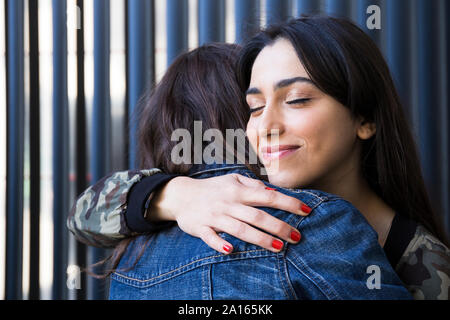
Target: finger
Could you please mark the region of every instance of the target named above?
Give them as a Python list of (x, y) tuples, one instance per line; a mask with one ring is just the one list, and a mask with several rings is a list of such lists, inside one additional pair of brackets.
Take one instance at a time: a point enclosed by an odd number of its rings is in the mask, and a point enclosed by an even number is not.
[(245, 242), (249, 243), (254, 244), (270, 251), (275, 252), (280, 252), (284, 246), (282, 241), (272, 236), (254, 228), (247, 224), (243, 222), (229, 216), (223, 216), (220, 223), (221, 225), (221, 230)]
[(244, 175), (238, 174), (236, 174), (234, 175), (238, 182), (240, 182), (242, 185), (253, 188), (259, 187), (257, 188), (263, 187), (265, 186), (263, 182), (260, 180), (255, 179), (243, 176)]
[(200, 237), (208, 246), (217, 251), (222, 253), (227, 254), (231, 253), (233, 250), (233, 246), (228, 242), (223, 239), (219, 236), (217, 234), (214, 230), (208, 227), (204, 227), (200, 232)]
[(273, 235), (291, 243), (299, 243), (301, 236), (300, 232), (291, 226), (287, 223), (277, 218), (262, 210), (248, 206), (242, 206), (237, 206), (230, 210), (229, 215), (241, 221), (251, 225), (268, 232)]
[(308, 215), (311, 211), (311, 208), (301, 201), (293, 197), (289, 196), (277, 191), (272, 188), (267, 187), (263, 189), (257, 188), (243, 188), (240, 193), (241, 201), (242, 203), (250, 206), (265, 207), (269, 207), (286, 211), (296, 214), (304, 216)]

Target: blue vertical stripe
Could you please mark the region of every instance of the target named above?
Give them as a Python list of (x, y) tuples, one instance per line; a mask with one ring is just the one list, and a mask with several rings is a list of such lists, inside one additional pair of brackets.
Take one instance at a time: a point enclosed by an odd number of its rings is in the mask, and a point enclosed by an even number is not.
[(198, 25), (199, 45), (201, 45), (212, 42), (225, 42), (225, 4), (224, 0), (198, 0)]
[(7, 198), (6, 227), (6, 295), (6, 299), (22, 299), (22, 276), (23, 266), (22, 262), (23, 228), (23, 176), (24, 154), (24, 11), (24, 5), (23, 0), (8, 0), (7, 5), (7, 107), (8, 113), (7, 140)]
[(295, 16), (298, 17), (302, 15), (303, 14), (315, 14), (320, 12), (320, 4), (321, 4), (320, 0), (297, 0), (296, 3), (296, 7)]
[(40, 270), (39, 262), (40, 248), (40, 198), (41, 194), (40, 189), (40, 178), (41, 156), (40, 149), (41, 145), (40, 140), (40, 111), (39, 58), (39, 46), (38, 42), (39, 38), (38, 4), (38, 0), (29, 0), (28, 5), (29, 11), (29, 23), (28, 27), (29, 33), (29, 43), (30, 53), (28, 74), (29, 74), (30, 91), (29, 100), (29, 137), (30, 151), (29, 156), (32, 161), (30, 161), (30, 211), (29, 230), (30, 234), (29, 243), (30, 247), (29, 282), (29, 292), (28, 299), (33, 300), (38, 300), (40, 296), (40, 282), (39, 278)]
[(265, 10), (266, 14), (266, 25), (268, 25), (285, 21), (292, 16), (291, 11), (291, 6), (292, 2), (289, 0), (266, 0), (266, 6)]
[[(440, 194), (442, 203), (442, 213), (446, 231), (450, 232), (449, 218), (450, 208), (450, 172), (449, 168), (450, 160), (450, 148), (449, 141), (450, 131), (449, 124), (450, 126), (449, 115), (450, 117), (448, 90), (449, 72), (448, 74), (449, 62), (448, 40), (450, 36), (448, 28), (448, 15), (446, 15), (450, 6), (447, 0), (439, 0), (437, 18), (439, 21), (439, 41), (440, 45), (439, 56), (440, 76), (439, 80), (440, 84), (440, 107), (439, 118), (441, 131), (440, 133), (441, 139), (439, 149), (441, 149), (441, 154), (439, 166), (441, 170)], [(442, 70), (447, 70), (447, 72), (442, 72)]]
[(54, 191), (53, 204), (54, 250), (52, 299), (64, 299), (66, 295), (65, 277), (67, 266), (68, 235), (66, 231), (66, 219), (69, 208), (68, 203), (68, 166), (69, 168), (68, 108), (67, 67), (67, 52), (66, 1), (53, 0), (53, 108), (53, 187)]
[(419, 113), (419, 127), (420, 153), (426, 182), (432, 202), (438, 212), (441, 210), (440, 187), (442, 186), (440, 160), (442, 153), (440, 146), (441, 137), (440, 132), (440, 114), (439, 73), (441, 70), (439, 63), (439, 32), (440, 26), (437, 17), (438, 7), (438, 1), (418, 0), (417, 14), (418, 32), (418, 85), (420, 89), (418, 105)]
[(444, 137), (446, 141), (446, 162), (443, 163), (446, 173), (446, 179), (447, 183), (446, 187), (442, 190), (444, 195), (446, 195), (442, 197), (448, 201), (443, 214), (446, 225), (447, 234), (450, 234), (450, 197), (448, 196), (450, 193), (450, 138), (450, 112), (449, 107), (450, 99), (449, 95), (450, 91), (450, 19), (447, 18), (450, 17), (450, 5), (448, 1), (444, 1), (445, 5), (445, 9), (444, 14), (446, 18), (445, 21), (445, 34), (444, 36), (445, 42), (443, 45), (446, 49), (446, 54), (444, 55), (445, 61), (445, 68), (443, 69), (446, 76), (446, 81), (443, 94), (444, 94), (446, 99), (445, 101), (446, 103), (442, 106), (447, 109), (446, 120), (446, 129), (447, 131)]
[(352, 8), (351, 4), (353, 3), (348, 0), (325, 0), (325, 12), (330, 15), (336, 17), (351, 17)]
[(128, 0), (128, 67), (129, 73), (128, 77), (129, 115), (129, 168), (134, 169), (138, 167), (138, 160), (139, 156), (137, 146), (137, 137), (138, 121), (136, 113), (136, 107), (138, 102), (146, 87), (153, 81), (154, 75), (154, 42), (152, 23), (154, 16), (153, 7), (154, 5), (153, 0)]
[(246, 40), (258, 31), (261, 23), (260, 18), (260, 4), (259, 0), (235, 0), (235, 39), (236, 43), (242, 44)]
[(167, 65), (169, 66), (178, 55), (182, 52), (188, 50), (188, 4), (187, 0), (167, 0), (166, 15), (167, 39)]
[[(110, 19), (109, 0), (94, 0), (94, 95), (92, 125), (91, 163), (92, 179), (92, 183), (96, 183), (110, 171), (110, 154), (111, 142), (110, 123), (111, 119), (110, 110), (110, 89), (109, 85), (110, 73), (109, 67), (110, 59)], [(88, 277), (88, 298), (93, 299), (104, 299), (106, 296), (105, 285), (103, 281)], [(95, 263), (101, 260), (105, 254), (104, 250), (96, 248), (89, 248), (89, 264)], [(95, 272), (102, 272), (101, 268)]]
[(386, 10), (387, 20), (387, 59), (394, 81), (402, 102), (406, 110), (410, 115), (410, 120), (412, 121), (412, 110), (413, 97), (411, 94), (411, 74), (412, 63), (410, 54), (412, 47), (410, 39), (411, 26), (410, 15), (404, 13), (410, 11), (410, 0), (399, 0), (395, 1), (388, 1)]

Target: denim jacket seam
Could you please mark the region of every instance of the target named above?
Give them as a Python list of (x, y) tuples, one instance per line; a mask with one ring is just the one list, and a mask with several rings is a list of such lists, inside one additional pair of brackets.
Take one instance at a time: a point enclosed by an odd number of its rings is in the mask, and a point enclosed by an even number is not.
[(310, 268), (300, 259), (298, 259), (294, 252), (293, 255), (296, 262), (302, 265), (302, 269), (288, 257), (286, 255), (286, 260), (309, 280), (310, 280), (313, 285), (321, 291), (328, 300), (334, 300), (341, 299), (340, 295), (324, 280), (318, 279), (322, 285), (318, 285), (316, 277), (317, 278), (314, 274), (314, 272), (308, 273), (305, 271)]
[[(126, 280), (126, 282), (133, 282), (142, 284), (159, 281), (155, 279), (162, 278), (163, 280), (159, 282), (161, 282), (172, 278), (181, 274), (197, 268), (203, 266), (202, 261), (209, 260), (220, 257), (230, 257), (230, 258), (234, 255), (257, 252), (263, 252), (268, 250), (262, 249), (257, 249), (253, 250), (249, 250), (245, 251), (234, 252), (226, 256), (222, 254), (218, 255), (210, 256), (195, 260), (188, 263), (177, 268), (159, 275), (146, 279), (141, 279), (132, 277), (116, 272), (112, 273), (113, 278), (119, 281), (122, 279)], [(251, 257), (245, 257), (243, 258), (239, 257), (232, 259), (226, 260), (220, 262), (224, 262), (241, 259), (255, 258), (259, 258), (259, 256)], [(179, 271), (194, 264), (200, 262), (199, 265), (187, 270), (180, 272)], [(170, 276), (166, 280), (163, 276)], [(170, 274), (174, 274), (172, 277)]]
[(301, 216), (297, 217), (297, 221), (293, 222), (293, 224), (292, 224), (295, 228), (299, 228), (300, 224), (307, 219), (304, 219), (315, 213), (316, 208), (317, 208), (323, 203), (327, 201), (322, 199), (320, 199), (322, 200), (312, 206), (311, 208), (311, 212), (307, 215), (309, 216)]
[(305, 190), (300, 189), (301, 192), (308, 194), (314, 197), (319, 199), (320, 201), (321, 202), (329, 200), (327, 196), (320, 196), (312, 192)]
[(277, 264), (277, 272), (280, 283), (285, 296), (288, 297), (290, 297), (289, 296), (288, 292), (287, 292), (283, 282), (283, 279), (280, 266), (280, 254), (277, 254), (276, 258)]
[(210, 278), (210, 266), (212, 265), (204, 265), (203, 264), (201, 273), (202, 291), (202, 299), (205, 300), (209, 300), (211, 295), (210, 293), (212, 292), (210, 290), (211, 286), (211, 282), (207, 280), (211, 279)]
[[(283, 255), (280, 257), (278, 262), (283, 289), (284, 290), (287, 297), (289, 298), (293, 297), (293, 299), (297, 300), (298, 298), (292, 286), (286, 264), (286, 255), (285, 257), (286, 252), (284, 251)], [(291, 294), (289, 295), (287, 291), (285, 289), (285, 283), (287, 284), (288, 290), (289, 290)], [(281, 276), (281, 267), (283, 270), (284, 278), (282, 277)]]
[[(318, 288), (323, 292), (328, 299), (335, 299), (341, 299), (340, 295), (334, 290), (332, 286), (327, 283), (320, 275), (316, 275), (314, 271), (310, 269), (308, 265), (293, 251), (291, 251), (291, 255), (294, 260), (303, 266), (300, 269), (294, 262), (289, 260), (286, 251), (286, 259), (290, 261), (296, 269), (303, 274)], [(310, 214), (312, 214), (319, 209), (319, 205), (324, 202), (318, 202), (314, 207)], [(295, 228), (299, 228), (301, 222), (308, 219), (299, 219), (298, 223)], [(311, 271), (308, 274), (307, 271)], [(320, 286), (318, 282), (320, 282)]]

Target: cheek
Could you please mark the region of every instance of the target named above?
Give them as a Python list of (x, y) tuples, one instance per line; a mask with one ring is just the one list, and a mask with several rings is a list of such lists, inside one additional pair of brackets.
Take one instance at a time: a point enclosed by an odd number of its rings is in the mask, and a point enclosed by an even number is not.
[(257, 131), (252, 120), (249, 120), (248, 125), (247, 123), (246, 133), (251, 146), (256, 152), (257, 150), (257, 146), (258, 140)]
[(346, 115), (338, 112), (331, 112), (325, 109), (320, 111), (316, 109), (318, 112), (305, 113), (303, 117), (290, 125), (291, 131), (296, 136), (301, 138), (305, 149), (303, 153), (300, 153), (302, 160), (310, 169), (325, 169), (332, 162), (343, 155), (349, 152), (355, 140), (356, 135), (351, 122), (347, 119)]
[(317, 121), (312, 121), (304, 127), (306, 150), (306, 160), (311, 169), (316, 169), (319, 171), (327, 171), (328, 169), (344, 159), (347, 155), (351, 154), (356, 138), (356, 134), (351, 122), (340, 114), (335, 114), (331, 117), (328, 116)]

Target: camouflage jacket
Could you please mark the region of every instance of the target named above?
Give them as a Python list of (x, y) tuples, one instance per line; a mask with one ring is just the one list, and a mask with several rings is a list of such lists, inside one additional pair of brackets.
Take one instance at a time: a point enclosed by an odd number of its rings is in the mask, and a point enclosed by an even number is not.
[(134, 184), (146, 177), (161, 172), (159, 169), (151, 169), (147, 170), (136, 170), (124, 171), (113, 173), (105, 177), (87, 189), (78, 197), (69, 214), (67, 221), (67, 226), (71, 232), (75, 235), (76, 239), (88, 245), (106, 248), (114, 248), (122, 239), (135, 235), (129, 230), (125, 220), (125, 212), (127, 208), (127, 200), (128, 194)]
[[(158, 168), (145, 170), (117, 172), (107, 176), (83, 192), (77, 199), (70, 212), (67, 222), (68, 229), (75, 235), (76, 239), (88, 245), (110, 248), (118, 244), (123, 239), (135, 235), (126, 225), (125, 216), (128, 194), (133, 185), (145, 177), (161, 172)], [(415, 299), (430, 299), (449, 300), (450, 282), (450, 250), (420, 225), (416, 229), (415, 235), (407, 247), (395, 268), (397, 273)]]
[(416, 300), (430, 299), (445, 300), (450, 300), (449, 296), (450, 292), (450, 250), (441, 242), (424, 228), (423, 226), (419, 225), (416, 230), (414, 237), (410, 242), (395, 268), (395, 270), (405, 284), (407, 288)]

